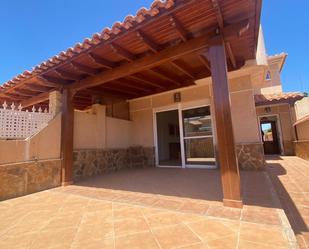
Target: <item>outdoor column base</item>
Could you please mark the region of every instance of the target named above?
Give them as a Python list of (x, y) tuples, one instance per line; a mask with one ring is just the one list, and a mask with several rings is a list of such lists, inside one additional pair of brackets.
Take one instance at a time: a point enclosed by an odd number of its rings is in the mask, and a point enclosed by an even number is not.
[(73, 183), (73, 181), (68, 181), (70, 182), (63, 182), (62, 181), (61, 186), (65, 187), (66, 186), (72, 185)]
[(242, 200), (237, 200), (227, 199), (223, 199), (223, 205), (227, 207), (238, 208), (242, 209), (241, 208), (243, 207), (243, 203)]

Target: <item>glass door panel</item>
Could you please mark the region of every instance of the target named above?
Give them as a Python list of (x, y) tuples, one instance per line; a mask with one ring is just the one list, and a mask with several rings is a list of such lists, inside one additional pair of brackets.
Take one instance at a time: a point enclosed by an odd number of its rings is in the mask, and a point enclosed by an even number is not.
[(179, 119), (178, 110), (173, 110), (171, 111), (160, 112), (156, 114), (157, 126), (157, 136), (158, 158), (158, 162), (160, 166), (177, 166), (182, 167), (181, 156), (181, 149), (179, 127)]
[(182, 114), (183, 118), (184, 140), (186, 165), (215, 165), (215, 160), (213, 140), (212, 124), (211, 119), (210, 106), (205, 106), (207, 107), (195, 108), (187, 110), (183, 110)]

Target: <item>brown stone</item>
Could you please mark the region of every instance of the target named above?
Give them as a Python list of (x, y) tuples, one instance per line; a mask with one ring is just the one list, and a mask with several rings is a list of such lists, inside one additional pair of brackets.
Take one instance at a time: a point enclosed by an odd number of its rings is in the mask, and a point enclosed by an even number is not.
[(265, 160), (263, 148), (262, 144), (258, 143), (254, 144), (237, 144), (236, 146), (236, 150), (238, 162), (241, 169), (252, 170), (257, 170), (264, 169), (265, 167)]

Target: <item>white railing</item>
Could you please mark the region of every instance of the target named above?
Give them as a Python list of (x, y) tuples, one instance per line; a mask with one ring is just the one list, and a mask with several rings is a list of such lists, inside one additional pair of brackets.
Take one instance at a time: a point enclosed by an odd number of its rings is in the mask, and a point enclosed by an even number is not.
[(49, 113), (46, 108), (43, 112), (41, 108), (37, 110), (33, 105), (32, 111), (22, 111), (22, 107), (20, 104), (17, 109), (13, 102), (9, 107), (5, 101), (0, 110), (0, 139), (23, 139), (27, 138), (31, 136), (39, 131), (44, 128), (53, 117), (54, 115), (51, 113)]

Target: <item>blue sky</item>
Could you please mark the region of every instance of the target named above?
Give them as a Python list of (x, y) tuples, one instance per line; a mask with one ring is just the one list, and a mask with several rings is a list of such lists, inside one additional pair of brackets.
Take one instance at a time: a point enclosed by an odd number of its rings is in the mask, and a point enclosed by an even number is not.
[[(11, 0), (2, 0), (0, 14), (0, 29), (1, 33), (0, 46), (0, 84), (20, 73), (55, 55), (96, 32), (100, 31), (105, 27), (110, 27), (114, 21), (121, 20), (128, 14), (134, 14), (142, 6), (149, 6), (152, 0), (116, 0), (112, 1), (96, 0), (81, 1), (77, 0), (54, 0), (50, 1), (30, 0), (17, 1)], [(284, 91), (309, 91), (309, 50), (308, 46), (309, 38), (309, 21), (308, 14), (309, 0), (292, 1), (283, 1), (273, 0), (264, 0), (263, 6), (262, 21), (268, 54), (274, 54), (282, 52), (288, 52), (288, 58), (282, 74), (282, 78)]]

